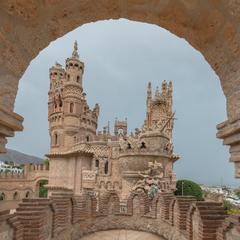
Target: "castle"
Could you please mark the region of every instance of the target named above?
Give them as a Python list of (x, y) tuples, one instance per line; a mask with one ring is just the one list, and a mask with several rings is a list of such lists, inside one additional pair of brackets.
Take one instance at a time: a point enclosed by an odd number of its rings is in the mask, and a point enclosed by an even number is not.
[(71, 57), (66, 59), (65, 69), (58, 63), (54, 66), (50, 68), (50, 85), (48, 107), (49, 133), (51, 140), (51, 148), (48, 156), (50, 160), (51, 169), (49, 179), (49, 194), (59, 190), (59, 189), (72, 191), (77, 195), (90, 191), (100, 195), (105, 192), (113, 190), (117, 192), (122, 202), (128, 198), (132, 191), (145, 191), (151, 198), (158, 192), (172, 192), (175, 190), (176, 180), (173, 170), (173, 163), (180, 158), (173, 151), (172, 135), (174, 120), (174, 113), (172, 110), (172, 82), (163, 81), (161, 92), (157, 88), (153, 97), (151, 82), (148, 83), (146, 106), (146, 117), (142, 127), (129, 135), (127, 133), (127, 120), (123, 121), (115, 120), (114, 135), (111, 134), (109, 127), (104, 127), (102, 131), (97, 131), (98, 119), (100, 112), (100, 107), (97, 103), (92, 111), (87, 104), (86, 95), (83, 89), (83, 84), (84, 64), (80, 59), (78, 52), (77, 42), (75, 42), (73, 51)]
[[(91, 239), (91, 233), (106, 231), (110, 234), (109, 229), (120, 230), (111, 235), (115, 239), (120, 239), (120, 231), (124, 233), (125, 239), (128, 229), (137, 231), (131, 240), (138, 236), (143, 237), (142, 232), (155, 234), (155, 239), (190, 240), (234, 240), (240, 237), (239, 216), (227, 215), (221, 202), (207, 201), (198, 201), (194, 196), (175, 196), (176, 179), (173, 169), (173, 165), (179, 158), (173, 151), (172, 133), (174, 122), (174, 113), (172, 109), (172, 83), (163, 82), (161, 92), (157, 88), (153, 97), (151, 82), (147, 86), (146, 117), (141, 128), (130, 134), (127, 133), (127, 121), (115, 121), (113, 136), (109, 127), (104, 127), (102, 131), (97, 132), (98, 120), (100, 108), (97, 103), (92, 111), (88, 106), (82, 84), (84, 65), (80, 60), (77, 50), (76, 42), (71, 58), (67, 58), (65, 70), (59, 63), (50, 69), (49, 112), (49, 132), (51, 139), (51, 146), (49, 155), (50, 163), (50, 169), (45, 165), (27, 165), (22, 173), (0, 173), (0, 184), (3, 191), (0, 199), (8, 201), (12, 198), (19, 201), (13, 212), (8, 210), (0, 211), (0, 239), (13, 240), (51, 240), (78, 240), (87, 235), (85, 239)], [(38, 195), (39, 181), (42, 179), (50, 180), (48, 186), (49, 194), (48, 198), (34, 198)]]

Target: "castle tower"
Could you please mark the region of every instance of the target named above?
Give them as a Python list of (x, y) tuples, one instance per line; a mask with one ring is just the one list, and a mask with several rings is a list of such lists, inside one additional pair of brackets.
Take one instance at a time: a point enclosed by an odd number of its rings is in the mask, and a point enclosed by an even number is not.
[(121, 121), (117, 119), (115, 120), (114, 131), (115, 139), (117, 139), (121, 136), (125, 139), (127, 136), (127, 119), (123, 120), (125, 121)]
[(84, 64), (79, 58), (77, 42), (75, 42), (73, 51), (71, 57), (66, 59), (66, 67), (64, 70), (60, 64), (58, 64), (50, 69), (50, 79), (49, 102), (49, 131), (51, 139), (51, 150), (66, 150), (70, 148), (79, 141), (91, 141), (96, 134), (97, 125), (99, 113), (99, 106), (97, 103), (92, 111), (89, 107), (86, 100), (86, 95), (83, 91), (83, 87), (82, 82), (84, 70)]
[(157, 86), (154, 97), (152, 97), (152, 89), (151, 82), (149, 82), (148, 86), (147, 95), (147, 99), (146, 103), (147, 107), (146, 114), (146, 118), (144, 123), (144, 127), (148, 129), (154, 129), (156, 128), (161, 129), (167, 134), (170, 139), (172, 138), (173, 121), (173, 117), (174, 113), (172, 111), (172, 84), (171, 80), (167, 85), (167, 82), (164, 80), (161, 87), (161, 92), (159, 91), (159, 87)]

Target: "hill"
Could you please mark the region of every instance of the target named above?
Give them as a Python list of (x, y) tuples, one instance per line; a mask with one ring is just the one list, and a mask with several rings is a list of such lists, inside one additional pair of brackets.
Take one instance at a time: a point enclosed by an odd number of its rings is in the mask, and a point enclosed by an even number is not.
[(0, 154), (0, 161), (6, 162), (5, 161), (11, 162), (9, 161), (11, 161), (20, 165), (23, 164), (31, 163), (35, 164), (39, 164), (43, 163), (43, 159), (40, 158), (35, 156), (28, 155), (18, 151), (10, 149), (7, 149), (7, 153), (3, 154)]

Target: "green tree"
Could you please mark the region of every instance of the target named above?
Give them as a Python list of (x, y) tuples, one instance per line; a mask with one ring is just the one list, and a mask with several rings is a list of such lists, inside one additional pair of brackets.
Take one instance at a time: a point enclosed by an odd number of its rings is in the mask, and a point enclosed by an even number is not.
[(188, 180), (178, 180), (176, 186), (175, 196), (176, 195), (193, 196), (195, 196), (197, 200), (203, 200), (203, 193), (201, 187), (196, 183), (192, 181)]
[(40, 180), (39, 183), (39, 197), (42, 198), (47, 198), (48, 194), (48, 190), (45, 186), (47, 183), (48, 185), (48, 180)]
[(49, 166), (49, 159), (46, 158), (44, 161), (44, 163), (48, 168)]

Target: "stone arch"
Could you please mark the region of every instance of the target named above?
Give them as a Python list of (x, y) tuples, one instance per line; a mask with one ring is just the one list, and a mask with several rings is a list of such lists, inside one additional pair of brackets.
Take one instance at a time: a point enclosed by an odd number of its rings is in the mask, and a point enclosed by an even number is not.
[(13, 194), (12, 199), (15, 200), (19, 200), (20, 198), (18, 191), (15, 191)]
[(161, 219), (165, 221), (169, 221), (169, 220), (170, 212), (169, 214), (170, 206), (169, 208), (171, 200), (175, 197), (173, 194), (174, 193), (160, 193), (158, 198), (157, 201), (156, 211), (157, 213), (157, 218)]
[(113, 189), (115, 190), (119, 190), (120, 189), (120, 185), (118, 181), (114, 181), (113, 184)]
[(148, 211), (149, 213), (149, 202), (147, 194), (143, 192), (132, 192), (128, 199), (127, 205), (128, 213), (128, 214), (132, 215), (141, 216), (145, 215)]
[(108, 191), (107, 193), (103, 194), (100, 199), (100, 212), (105, 215), (114, 215), (119, 213), (120, 211), (120, 200), (118, 194), (114, 191)]
[[(187, 222), (187, 230), (188, 240), (194, 240), (196, 237), (196, 233), (198, 236), (198, 229), (196, 224), (197, 224), (194, 219), (194, 212), (196, 217), (196, 207), (195, 205), (191, 205), (190, 209), (188, 210), (187, 217), (188, 221)], [(194, 224), (195, 221), (195, 226)]]
[(187, 213), (187, 231), (188, 239), (191, 240), (200, 240), (202, 235), (203, 237), (210, 239), (217, 239), (217, 234), (224, 221), (227, 216), (221, 203), (213, 202), (199, 201), (195, 201), (197, 202), (192, 202)]
[(49, 179), (45, 177), (40, 177), (36, 179), (34, 183), (34, 189), (35, 195), (36, 197), (40, 197), (40, 188), (42, 187), (41, 184), (42, 183), (44, 182), (44, 184), (47, 184)]
[(111, 181), (108, 181), (106, 184), (107, 191), (108, 190), (112, 190), (113, 186)]
[(32, 195), (30, 191), (26, 191), (25, 194), (25, 198), (31, 198), (31, 194)]
[(91, 217), (89, 218), (96, 216), (97, 206), (97, 199), (95, 195), (90, 193), (88, 195), (87, 193), (86, 200), (86, 205), (87, 215), (88, 213), (87, 217)]
[(0, 201), (2, 201), (6, 199), (6, 196), (4, 192), (0, 192)]
[[(1, 112), (4, 116), (0, 124), (7, 127), (9, 133), (1, 132), (1, 151), (3, 151), (7, 136), (12, 136), (14, 131), (22, 130), (22, 124), (23, 118), (13, 112), (14, 103), (20, 78), (33, 58), (52, 41), (62, 36), (73, 29), (86, 23), (102, 20), (125, 18), (131, 20), (154, 24), (164, 28), (176, 35), (187, 40), (194, 48), (200, 51), (219, 77), (220, 79), (222, 88), (227, 99), (227, 111), (229, 120), (218, 126), (219, 130), (218, 137), (224, 139), (232, 137), (226, 144), (232, 146), (239, 142), (239, 140), (233, 141), (233, 136), (237, 136), (237, 124), (235, 124), (240, 118), (240, 107), (239, 71), (240, 35), (238, 28), (240, 22), (239, 11), (240, 7), (236, 1), (220, 1), (222, 2), (196, 0), (197, 1), (168, 1), (162, 0), (156, 1), (152, 0), (132, 1), (111, 1), (103, 0), (96, 2), (75, 1), (70, 4), (65, 1), (60, 1), (59, 5), (51, 1), (38, 3), (33, 1), (25, 6), (7, 2), (1, 3), (0, 7), (3, 18), (3, 28), (1, 31), (2, 38), (0, 42), (2, 53), (0, 57), (0, 81), (1, 85), (0, 92)], [(240, 170), (239, 153), (229, 150), (235, 153), (230, 156), (236, 167), (236, 176), (240, 178)], [(13, 33), (16, 21), (18, 21), (19, 30)], [(13, 119), (13, 124), (9, 127), (9, 119)], [(229, 133), (229, 130), (235, 129)]]

